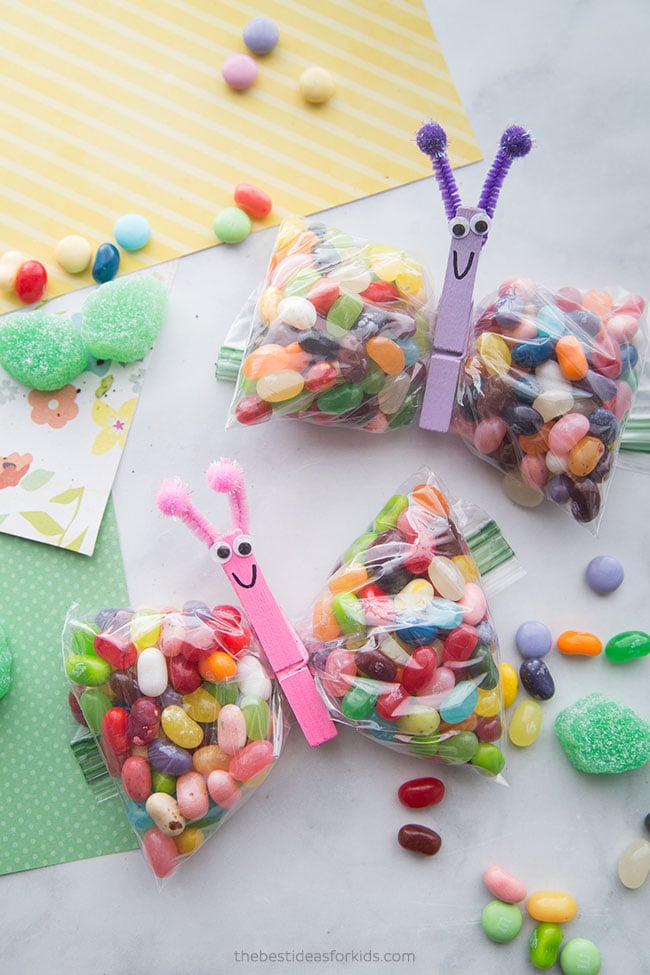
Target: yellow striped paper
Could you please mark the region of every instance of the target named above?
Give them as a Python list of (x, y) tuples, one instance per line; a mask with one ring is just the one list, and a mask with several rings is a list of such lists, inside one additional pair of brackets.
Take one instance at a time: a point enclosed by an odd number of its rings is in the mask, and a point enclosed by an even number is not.
[[(421, 0), (265, 0), (260, 4), (218, 0), (3, 0), (0, 39), (3, 66), (0, 72), (0, 254), (15, 249), (42, 261), (49, 271), (48, 297), (93, 282), (89, 272), (76, 277), (64, 273), (53, 257), (57, 240), (69, 233), (83, 234), (95, 246), (112, 239), (114, 220), (129, 211), (145, 214), (153, 227), (153, 238), (142, 252), (123, 255), (121, 270), (134, 270), (215, 245), (211, 221), (221, 208), (232, 204), (232, 190), (239, 181), (262, 186), (274, 200), (273, 213), (256, 227), (276, 224), (289, 213), (309, 214), (431, 175), (431, 166), (414, 145), (414, 134), (426, 118), (439, 119), (450, 137), (450, 158), (455, 167), (480, 159), (480, 152)], [(240, 33), (250, 18), (265, 14), (280, 26), (280, 44), (270, 55), (258, 56), (259, 78), (252, 89), (235, 93), (221, 79), (221, 65), (229, 54), (246, 51)], [(299, 96), (298, 83), (302, 70), (313, 64), (324, 66), (335, 76), (336, 96), (326, 105), (310, 106)], [(0, 293), (0, 312), (18, 304), (12, 295)]]

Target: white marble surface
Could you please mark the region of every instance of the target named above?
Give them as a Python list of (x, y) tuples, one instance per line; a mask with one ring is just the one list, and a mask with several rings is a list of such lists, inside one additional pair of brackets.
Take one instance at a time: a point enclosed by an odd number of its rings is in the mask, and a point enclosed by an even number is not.
[[(650, 969), (647, 928), (650, 887), (626, 891), (615, 876), (618, 854), (638, 834), (650, 806), (649, 769), (617, 777), (583, 777), (564, 760), (552, 733), (553, 715), (588, 691), (605, 691), (648, 717), (648, 661), (616, 669), (604, 659), (571, 660), (555, 654), (551, 661), (558, 694), (544, 706), (545, 728), (533, 749), (508, 753), (507, 788), (460, 769), (436, 769), (448, 787), (444, 804), (417, 817), (438, 829), (445, 845), (435, 859), (415, 859), (396, 846), (396, 831), (411, 818), (394, 797), (399, 783), (428, 769), (342, 729), (337, 740), (312, 752), (294, 728), (280, 762), (258, 794), (159, 892), (138, 851), (1, 878), (2, 973), (12, 975), (45, 970), (52, 975), (304, 972), (488, 975), (531, 972), (526, 943), (532, 922), (512, 945), (498, 946), (487, 941), (478, 921), (487, 896), (480, 873), (491, 861), (503, 864), (533, 889), (564, 888), (577, 898), (580, 912), (564, 933), (593, 939), (603, 952), (603, 975), (645, 975)], [(221, 247), (181, 261), (168, 324), (156, 350), (114, 491), (132, 602), (162, 604), (190, 597), (229, 600), (228, 584), (189, 533), (159, 516), (151, 501), (162, 478), (178, 473), (194, 485), (198, 504), (217, 521), (226, 511), (204, 485), (203, 470), (218, 455), (236, 456), (246, 471), (259, 560), (286, 611), (294, 617), (310, 604), (336, 557), (398, 484), (423, 462), (432, 465), (453, 492), (478, 502), (496, 518), (528, 572), (525, 578), (491, 600), (504, 658), (517, 664), (513, 633), (525, 618), (542, 618), (556, 635), (568, 628), (592, 630), (606, 637), (628, 628), (649, 629), (647, 479), (622, 468), (616, 474), (598, 539), (549, 506), (527, 512), (512, 505), (502, 493), (499, 477), (457, 442), (415, 430), (384, 438), (289, 423), (223, 431), (231, 387), (214, 382), (213, 361), (228, 323), (264, 270), (274, 233), (265, 232), (232, 249)], [(533, 276), (548, 286), (617, 285), (649, 294), (647, 267), (650, 239), (647, 206), (650, 11), (645, 0), (534, 0), (530, 3), (428, 0), (427, 8), (487, 160), (457, 173), (463, 199), (474, 203), (501, 130), (515, 121), (527, 125), (537, 139), (533, 153), (510, 172), (478, 274), (476, 293), (480, 298), (511, 274)], [(437, 188), (431, 179), (333, 211), (326, 220), (370, 237), (403, 245), (420, 255), (440, 286), (448, 241)], [(598, 599), (582, 581), (586, 562), (601, 551), (619, 556), (626, 567), (626, 583), (616, 594)], [(235, 952), (337, 952), (329, 963), (238, 961)], [(368, 953), (414, 953), (414, 960), (368, 962)]]

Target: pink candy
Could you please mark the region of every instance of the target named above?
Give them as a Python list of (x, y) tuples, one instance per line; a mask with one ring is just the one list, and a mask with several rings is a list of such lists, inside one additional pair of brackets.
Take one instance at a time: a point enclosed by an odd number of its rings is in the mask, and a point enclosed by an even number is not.
[(489, 867), (484, 871), (483, 878), (485, 884), (487, 888), (496, 898), (507, 903), (518, 903), (524, 900), (528, 894), (525, 885), (515, 877), (500, 867), (494, 865)]

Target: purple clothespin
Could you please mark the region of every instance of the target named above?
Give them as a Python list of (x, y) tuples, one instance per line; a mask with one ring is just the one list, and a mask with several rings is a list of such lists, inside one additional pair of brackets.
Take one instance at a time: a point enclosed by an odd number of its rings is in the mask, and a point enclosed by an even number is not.
[(448, 136), (437, 122), (429, 122), (420, 129), (416, 138), (417, 145), (432, 161), (436, 178), (440, 188), (452, 238), (443, 287), (438, 305), (431, 358), (419, 422), (419, 427), (445, 433), (450, 426), (461, 366), (466, 353), (469, 336), (474, 285), (480, 252), (487, 238), (501, 186), (513, 160), (528, 154), (532, 146), (530, 133), (518, 126), (512, 126), (503, 133), (495, 159), (485, 181), (477, 207), (462, 206), (457, 185), (446, 153)]

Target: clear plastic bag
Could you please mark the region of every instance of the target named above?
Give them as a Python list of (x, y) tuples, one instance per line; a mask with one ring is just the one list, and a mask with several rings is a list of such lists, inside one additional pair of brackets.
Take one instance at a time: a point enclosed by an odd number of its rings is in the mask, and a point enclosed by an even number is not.
[(420, 404), (430, 345), (432, 290), (420, 263), (399, 249), (369, 242), (314, 222), (291, 216), (281, 224), (262, 287), (252, 295), (234, 325), (217, 364), (217, 374), (227, 379), (241, 347), (239, 336), (248, 321), (248, 335), (227, 424), (252, 425), (282, 415), (326, 425), (359, 427), (375, 433), (409, 424)]
[(461, 374), (452, 426), (474, 452), (505, 473), (504, 487), (513, 500), (530, 507), (547, 499), (569, 510), (575, 519), (596, 529), (644, 364), (647, 342), (644, 298), (621, 291), (580, 291), (568, 288), (553, 293), (526, 279), (511, 279), (477, 308), (473, 337)]
[(310, 618), (299, 624), (310, 653), (311, 666), (333, 718), (402, 753), (449, 765), (468, 764), (487, 775), (500, 777), (506, 760), (500, 747), (505, 728), (499, 684), (498, 643), (477, 564), (464, 534), (473, 538), (487, 572), (492, 570), (495, 589), (515, 580), (523, 571), (493, 522), (473, 506), (451, 501), (445, 488), (431, 471), (423, 467), (398, 489), (372, 521), (366, 532), (351, 543), (312, 606)]
[(260, 785), (279, 757), (288, 729), (286, 709), (279, 688), (245, 616), (235, 607), (189, 603), (182, 609), (147, 610), (115, 609), (87, 612), (74, 605), (69, 609), (62, 636), (64, 668), (71, 685), (70, 705), (79, 730), (70, 743), (98, 800), (119, 794), (129, 823), (154, 875), (161, 883), (201, 847)]

